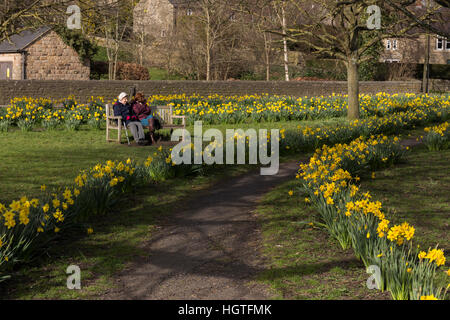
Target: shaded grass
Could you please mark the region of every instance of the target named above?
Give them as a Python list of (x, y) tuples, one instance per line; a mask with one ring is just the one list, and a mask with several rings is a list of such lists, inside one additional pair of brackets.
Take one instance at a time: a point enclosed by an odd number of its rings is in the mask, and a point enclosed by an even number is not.
[[(136, 195), (129, 195), (115, 208), (104, 217), (94, 220), (90, 226), (95, 230), (92, 235), (87, 236), (85, 228), (75, 229), (64, 235), (64, 239), (51, 247), (46, 256), (41, 256), (31, 263), (16, 269), (10, 280), (0, 285), (0, 298), (7, 299), (97, 299), (114, 287), (114, 276), (130, 263), (147, 254), (141, 247), (160, 227), (164, 225), (172, 212), (183, 207), (184, 201), (191, 197), (193, 193), (205, 189), (220, 180), (247, 172), (252, 166), (234, 166), (219, 170), (209, 176), (199, 176), (188, 179), (175, 178), (159, 184), (143, 186)], [(78, 265), (81, 270), (81, 290), (69, 290), (66, 286), (67, 277), (66, 270), (69, 265)]]
[[(105, 138), (105, 130), (92, 130), (85, 126), (78, 131), (70, 132), (63, 130), (45, 131), (37, 129), (31, 132), (22, 132), (16, 128), (6, 133), (0, 132), (0, 203), (8, 203), (25, 195), (31, 197), (38, 195), (42, 184), (55, 188), (72, 184), (74, 179), (81, 170), (89, 169), (99, 163), (103, 163), (109, 160), (118, 160), (122, 161), (130, 158), (142, 163), (145, 159), (155, 151), (155, 146), (137, 147), (129, 147), (126, 143), (126, 139), (124, 133), (122, 139), (122, 145), (115, 143), (106, 143)], [(244, 129), (253, 128), (257, 130), (261, 128), (278, 128), (295, 129), (299, 124), (306, 125), (322, 125), (326, 123), (339, 123), (345, 120), (333, 119), (325, 121), (300, 121), (245, 124), (209, 126), (204, 126), (204, 131), (210, 128), (216, 128), (224, 132), (228, 128), (240, 128)], [(165, 141), (170, 140), (170, 131), (161, 129), (158, 133), (163, 137)], [(193, 134), (193, 125), (186, 128)], [(117, 134), (117, 131), (111, 131), (111, 135)]]
[(99, 163), (108, 160), (124, 160), (130, 158), (142, 161), (156, 148), (152, 147), (130, 147), (113, 143), (106, 143), (104, 130), (90, 130), (85, 128), (79, 131), (69, 132), (63, 130), (32, 132), (22, 132), (17, 130), (5, 133), (0, 133), (0, 143), (1, 147), (0, 160), (0, 202), (7, 202), (25, 195), (29, 197), (37, 195), (43, 183), (51, 188), (70, 185), (81, 170), (88, 169)]
[[(355, 258), (352, 250), (343, 251), (335, 240), (331, 238), (326, 230), (318, 227), (314, 224), (317, 214), (314, 208), (305, 203), (304, 197), (297, 188), (298, 183), (294, 180), (277, 188), (267, 195), (258, 209), (263, 232), (264, 254), (267, 258), (269, 269), (259, 275), (259, 281), (269, 284), (279, 299), (390, 299), (390, 294), (367, 289), (366, 282), (369, 275), (365, 273), (364, 265)], [(376, 172), (373, 180), (370, 173), (362, 177), (361, 190), (369, 191), (375, 200), (381, 200), (388, 219), (394, 224), (407, 221), (416, 228), (414, 244), (420, 243), (424, 250), (437, 244), (446, 252), (449, 252), (450, 238), (449, 229), (450, 203), (448, 195), (450, 194), (450, 151), (428, 152), (423, 145), (415, 148), (408, 156), (405, 163), (394, 167)], [(288, 196), (289, 190), (294, 190), (294, 196)]]
[[(227, 176), (245, 173), (252, 166), (227, 166), (211, 175), (185, 179), (174, 179), (158, 185), (145, 186), (139, 192), (139, 196), (131, 197), (107, 216), (92, 223), (95, 233), (89, 237), (79, 236), (86, 233), (85, 229), (75, 230), (37, 261), (31, 265), (16, 270), (12, 280), (2, 287), (1, 297), (13, 299), (79, 299), (97, 298), (112, 288), (114, 275), (135, 259), (145, 254), (139, 245), (148, 239), (169, 214), (179, 207), (185, 197), (190, 197), (194, 191), (209, 187), (214, 182)], [(38, 192), (41, 184), (56, 187), (70, 184), (81, 169), (85, 169), (107, 160), (124, 160), (129, 157), (141, 161), (154, 151), (154, 147), (132, 148), (125, 145), (109, 144), (105, 142), (104, 131), (84, 130), (69, 133), (64, 131), (22, 133), (18, 131), (0, 134), (0, 145), (5, 146), (0, 163), (0, 201), (16, 199), (23, 195), (31, 196)], [(379, 296), (372, 291), (365, 289), (365, 281), (368, 276), (350, 253), (336, 251), (337, 245), (323, 235), (312, 233), (305, 245), (313, 244), (317, 237), (329, 245), (325, 251), (322, 243), (312, 248), (319, 253), (315, 253), (308, 247), (300, 247), (289, 254), (303, 264), (290, 265), (285, 258), (280, 264), (282, 270), (266, 272), (262, 279), (267, 282), (276, 281), (283, 288), (285, 275), (291, 276), (290, 282), (294, 284), (305, 279), (309, 285), (305, 287), (304, 294), (299, 295), (295, 288), (287, 288), (287, 297), (314, 299), (319, 298), (340, 299)], [(280, 201), (272, 208), (280, 209), (278, 204), (282, 204), (278, 219), (285, 222), (280, 225), (280, 236), (285, 236), (282, 226), (298, 220), (297, 205)], [(66, 288), (66, 267), (72, 264), (79, 265), (82, 270), (82, 291), (71, 291)], [(218, 127), (223, 131), (227, 128), (296, 128), (298, 124), (306, 125), (305, 121), (299, 122), (238, 125), (224, 125)], [(269, 195), (269, 204), (273, 206), (273, 199), (288, 195), (286, 189), (274, 197)], [(304, 229), (304, 225), (290, 227), (289, 233), (295, 234)], [(313, 121), (307, 125), (321, 125), (325, 121)], [(296, 157), (291, 155), (281, 159), (285, 161)], [(313, 228), (312, 232), (324, 232)], [(304, 260), (303, 254), (311, 258)]]
[(450, 235), (449, 231), (450, 213), (450, 160), (450, 150), (430, 152), (422, 144), (407, 156), (406, 163), (390, 168), (375, 172), (375, 180), (368, 176), (362, 179), (361, 189), (370, 191), (373, 197), (381, 201), (391, 223), (397, 224), (407, 221), (415, 227), (414, 243), (421, 244), (423, 251), (438, 244), (446, 252), (450, 252)]
[[(86, 236), (86, 225), (72, 230), (50, 248), (48, 252), (27, 265), (17, 266), (10, 280), (0, 285), (0, 297), (11, 299), (82, 299), (97, 298), (112, 288), (114, 275), (125, 267), (128, 263), (145, 254), (139, 246), (154, 233), (169, 215), (182, 205), (184, 199), (199, 190), (207, 188), (213, 183), (227, 177), (244, 173), (255, 166), (226, 166), (214, 171), (208, 170), (208, 176), (203, 176), (174, 179), (158, 184), (144, 186), (133, 196), (128, 196), (120, 205), (103, 217), (97, 218), (88, 225), (94, 229), (94, 235)], [(80, 171), (107, 160), (125, 160), (129, 157), (143, 162), (154, 151), (155, 147), (129, 147), (124, 144), (106, 143), (104, 130), (96, 131), (83, 128), (79, 131), (71, 132), (59, 130), (49, 132), (40, 130), (24, 133), (17, 130), (0, 134), (0, 142), (4, 149), (1, 156), (1, 169), (0, 202), (7, 202), (25, 195), (31, 197), (40, 193), (40, 185), (45, 184), (52, 189), (71, 184)], [(80, 266), (82, 273), (82, 290), (67, 290), (66, 285), (67, 276), (66, 269), (72, 264)], [(291, 155), (282, 158), (281, 161), (292, 159)]]
[[(348, 123), (348, 119), (341, 117), (334, 118), (317, 120), (288, 121), (266, 122), (256, 122), (246, 123), (228, 124), (206, 125), (202, 126), (206, 129), (211, 128), (215, 128), (225, 133), (225, 129), (241, 129), (245, 130), (251, 128), (256, 130), (263, 129), (278, 129), (295, 130), (299, 125), (303, 127), (307, 126), (312, 127), (334, 126), (343, 125)], [(190, 131), (193, 135), (193, 125), (189, 125), (186, 129)]]

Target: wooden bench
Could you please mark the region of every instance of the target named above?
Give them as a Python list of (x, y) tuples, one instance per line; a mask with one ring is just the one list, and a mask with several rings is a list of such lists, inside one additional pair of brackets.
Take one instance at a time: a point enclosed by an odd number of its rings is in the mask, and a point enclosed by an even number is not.
[[(125, 130), (127, 138), (128, 144), (130, 144), (129, 138), (128, 135), (128, 131), (123, 121), (121, 116), (115, 116), (114, 113), (113, 105), (109, 104), (106, 104), (106, 138), (107, 142), (113, 142), (111, 141), (118, 142), (120, 145), (122, 138), (122, 130)], [(110, 136), (110, 130), (118, 130), (118, 134), (117, 139), (111, 139)]]
[[(172, 135), (173, 130), (176, 129), (185, 129), (186, 127), (186, 121), (185, 116), (178, 116), (173, 114), (173, 107), (171, 106), (155, 106), (157, 107), (152, 107), (152, 113), (154, 117), (158, 119), (161, 125), (161, 129), (170, 129)], [(179, 125), (174, 124), (174, 119), (181, 119), (181, 124)], [(184, 141), (184, 136), (183, 134), (182, 140)]]
[[(128, 144), (130, 144), (127, 128), (123, 122), (121, 116), (114, 116), (114, 112), (112, 104), (106, 104), (106, 140), (109, 142), (113, 141), (116, 142), (121, 143), (122, 137), (122, 129), (126, 133)], [(178, 128), (185, 129), (186, 123), (185, 116), (178, 116), (173, 114), (172, 106), (158, 106), (156, 107), (152, 107), (152, 115), (159, 120), (161, 125), (161, 129), (171, 129), (171, 135), (173, 130)], [(110, 139), (110, 130), (118, 130), (118, 134), (117, 139)], [(182, 119), (182, 124), (178, 125), (174, 124), (174, 119)], [(182, 138), (184, 141), (184, 134)]]

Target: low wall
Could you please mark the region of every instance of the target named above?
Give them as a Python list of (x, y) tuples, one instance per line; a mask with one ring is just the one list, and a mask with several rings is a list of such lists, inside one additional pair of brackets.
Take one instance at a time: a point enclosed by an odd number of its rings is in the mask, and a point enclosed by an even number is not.
[[(347, 93), (347, 83), (343, 81), (293, 81), (289, 82), (281, 81), (213, 81), (209, 82), (203, 81), (108, 81), (102, 80), (78, 81), (19, 80), (21, 81), (1, 80), (0, 85), (0, 105), (7, 105), (13, 97), (38, 97), (58, 99), (65, 98), (72, 94), (76, 97), (79, 102), (84, 103), (92, 96), (104, 96), (107, 102), (115, 99), (120, 92), (124, 91), (130, 93), (133, 87), (147, 95), (158, 94), (166, 95), (183, 93), (190, 95), (195, 93), (201, 95), (219, 94), (227, 96), (232, 95), (258, 94), (267, 93), (271, 95), (287, 95), (299, 97), (308, 96), (315, 96)], [(360, 83), (360, 93), (376, 93), (380, 92), (395, 93), (419, 93), (421, 89), (421, 81), (398, 81), (382, 82), (369, 81)], [(438, 91), (445, 92), (450, 90), (450, 81), (439, 80), (430, 82), (430, 91), (435, 87)]]

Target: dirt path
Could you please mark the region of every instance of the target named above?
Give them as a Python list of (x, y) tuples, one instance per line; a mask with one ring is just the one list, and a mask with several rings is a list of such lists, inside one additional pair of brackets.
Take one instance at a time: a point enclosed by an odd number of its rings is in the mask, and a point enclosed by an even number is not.
[[(258, 171), (223, 182), (208, 190), (198, 194), (186, 204), (184, 209), (170, 216), (168, 225), (162, 228), (143, 248), (148, 252), (148, 257), (141, 259), (120, 273), (117, 280), (117, 288), (102, 297), (104, 299), (151, 299), (155, 300), (184, 299), (240, 300), (271, 299), (270, 294), (265, 286), (252, 281), (257, 274), (263, 270), (265, 263), (260, 254), (261, 237), (254, 211), (262, 196), (278, 185), (293, 178), (298, 169), (298, 163), (291, 162), (280, 165), (279, 173), (274, 176), (261, 176)], [(422, 143), (414, 138), (401, 140), (401, 145), (414, 147)]]
[(272, 188), (294, 177), (299, 163), (292, 163), (281, 164), (278, 176), (260, 176), (259, 171), (229, 180), (217, 185), (213, 188), (198, 195), (185, 205), (185, 209), (171, 215), (169, 225), (161, 229), (144, 247), (149, 254), (147, 258), (137, 261), (130, 267), (121, 272), (117, 280), (118, 288), (102, 297), (106, 299), (212, 299), (218, 300), (231, 299), (269, 299), (270, 295), (264, 285), (249, 283), (263, 268), (264, 262), (259, 254), (261, 242), (260, 231), (256, 222), (256, 217), (253, 213), (260, 198)]

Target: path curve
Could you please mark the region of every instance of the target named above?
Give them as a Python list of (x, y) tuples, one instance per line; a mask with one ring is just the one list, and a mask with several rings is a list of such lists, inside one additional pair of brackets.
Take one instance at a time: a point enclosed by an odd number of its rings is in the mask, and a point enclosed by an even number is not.
[(279, 174), (272, 176), (261, 176), (258, 171), (221, 182), (209, 190), (201, 192), (190, 201), (186, 203), (185, 208), (170, 216), (169, 224), (156, 233), (144, 247), (149, 256), (135, 262), (120, 273), (117, 279), (117, 288), (103, 296), (103, 299), (166, 300), (172, 299), (195, 300), (207, 299), (214, 300), (259, 300), (271, 298), (269, 291), (264, 285), (251, 282), (264, 267), (264, 261), (260, 253), (261, 245), (261, 237), (254, 211), (263, 195), (278, 185), (293, 178), (299, 167), (299, 161), (280, 164)]

